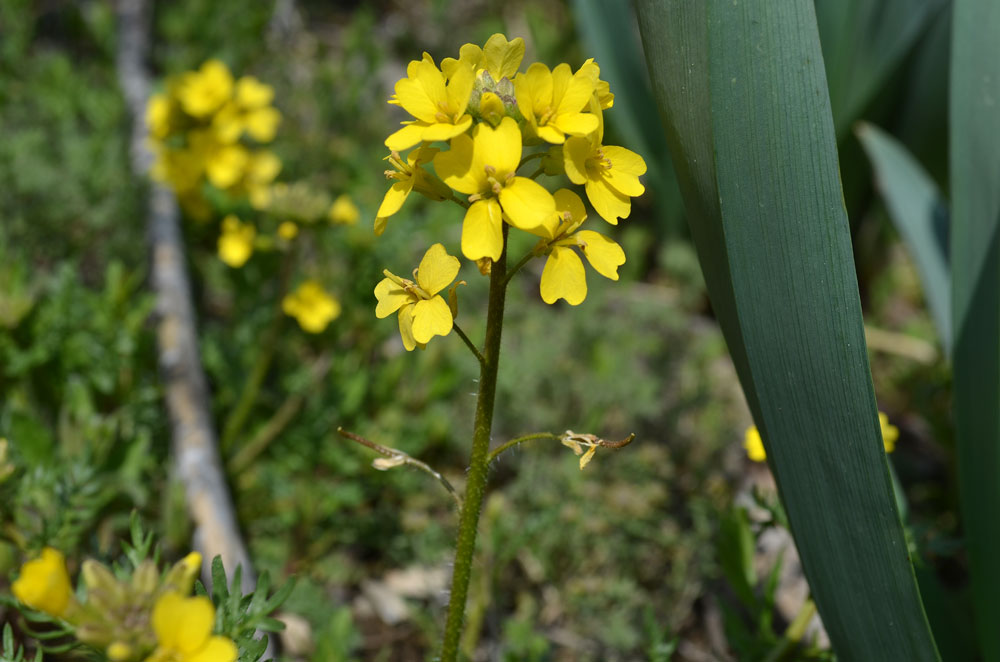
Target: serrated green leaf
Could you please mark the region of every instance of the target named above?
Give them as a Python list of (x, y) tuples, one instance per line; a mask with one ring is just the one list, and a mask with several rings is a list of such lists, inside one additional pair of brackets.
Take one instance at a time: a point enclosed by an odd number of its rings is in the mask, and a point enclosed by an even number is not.
[(904, 241), (917, 266), (928, 306), (935, 322), (946, 353), (950, 352), (952, 336), (950, 278), (948, 260), (948, 214), (946, 205), (935, 183), (919, 164), (897, 140), (873, 125), (862, 122), (854, 130), (872, 163), (876, 178), (876, 186), (884, 200), (891, 219)]
[(757, 0), (696, 2), (642, 0), (637, 4), (647, 59), (709, 291), (766, 450), (817, 606), (839, 659), (931, 661), (939, 659), (922, 608), (886, 464), (866, 350), (851, 243), (838, 170), (836, 142), (813, 4), (806, 0)]
[(978, 637), (984, 661), (1000, 660), (1000, 568), (995, 555), (1000, 546), (1000, 430), (1000, 234), (1000, 61), (996, 46), (1000, 28), (1000, 4), (992, 0), (954, 0), (950, 100), (950, 171), (952, 214), (951, 242), (954, 397), (959, 486)]

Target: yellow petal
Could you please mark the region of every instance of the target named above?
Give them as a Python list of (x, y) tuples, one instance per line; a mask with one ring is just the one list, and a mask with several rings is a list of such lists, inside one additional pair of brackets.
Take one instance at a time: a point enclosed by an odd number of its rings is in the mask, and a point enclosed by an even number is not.
[(759, 430), (755, 426), (751, 426), (745, 431), (744, 447), (750, 460), (756, 462), (764, 462), (766, 459), (766, 453)]
[(407, 305), (399, 309), (398, 319), (400, 333), (404, 348), (408, 351), (412, 351), (416, 346), (416, 342), (413, 335), (413, 305)]
[(520, 111), (533, 124), (537, 122), (536, 115), (552, 105), (553, 91), (553, 83), (552, 74), (546, 65), (536, 62), (529, 66), (526, 72), (518, 74), (514, 80), (515, 90), (515, 95)]
[(536, 135), (543, 140), (549, 143), (558, 145), (563, 143), (565, 140), (565, 133), (554, 123), (550, 123), (543, 126), (536, 126), (535, 131)]
[(522, 135), (514, 119), (505, 116), (498, 126), (494, 128), (486, 124), (479, 124), (473, 131), (474, 152), (470, 169), (485, 169), (487, 165), (495, 170), (495, 178), (502, 184), (509, 173), (513, 173), (516, 169), (521, 158), (522, 146)]
[(464, 133), (471, 127), (473, 121), (471, 115), (466, 114), (454, 123), (446, 122), (440, 122), (429, 125), (424, 131), (422, 135), (422, 140), (427, 141), (445, 141)]
[(218, 188), (225, 189), (234, 185), (242, 176), (249, 161), (249, 154), (245, 148), (240, 145), (228, 145), (217, 148), (206, 163), (206, 173), (210, 182)]
[(580, 259), (572, 249), (556, 245), (552, 250), (546, 262), (541, 279), (540, 290), (543, 301), (550, 304), (555, 303), (559, 298), (563, 298), (571, 305), (578, 305), (586, 298), (587, 290), (584, 267)]
[(417, 272), (417, 281), (420, 287), (429, 295), (433, 296), (446, 287), (454, 280), (460, 270), (460, 263), (457, 257), (448, 255), (442, 244), (436, 242), (426, 252), (419, 265)]
[(161, 647), (172, 650), (177, 648), (177, 644), (179, 637), (179, 632), (177, 624), (182, 616), (185, 606), (183, 597), (176, 592), (172, 591), (166, 593), (157, 600), (152, 611), (152, 626), (158, 642)]
[(537, 234), (547, 225), (551, 223), (553, 213), (556, 211), (555, 200), (549, 191), (533, 180), (523, 177), (516, 177), (511, 183), (503, 188), (499, 195), (500, 203), (512, 226)]
[(412, 77), (400, 79), (395, 86), (395, 97), (399, 105), (416, 118), (428, 123), (436, 123), (436, 115), (439, 111), (439, 103), (447, 100), (444, 75), (428, 60), (421, 60), (413, 68)]
[(589, 200), (594, 208), (602, 218), (613, 225), (617, 225), (619, 218), (626, 218), (630, 215), (631, 204), (630, 197), (622, 194), (607, 185), (601, 180), (586, 180), (585, 189)]
[(587, 113), (577, 113), (573, 114), (559, 116), (554, 126), (566, 134), (578, 136), (585, 136), (597, 130), (598, 126), (598, 119), (595, 115)]
[(271, 107), (265, 107), (253, 111), (247, 114), (244, 120), (246, 126), (246, 130), (253, 139), (259, 142), (269, 142), (274, 139), (277, 128), (281, 120), (281, 115), (279, 111)]
[(394, 214), (399, 211), (413, 187), (415, 180), (411, 177), (403, 180), (397, 180), (386, 193), (380, 206), (376, 214), (378, 218), (385, 218)]
[(640, 176), (646, 173), (647, 169), (646, 163), (642, 157), (636, 153), (621, 146), (602, 146), (605, 157), (611, 161), (612, 165), (612, 169), (636, 176)]
[(553, 195), (557, 211), (561, 214), (569, 213), (573, 226), (579, 226), (587, 217), (586, 209), (582, 200), (576, 192), (563, 188), (556, 191)]
[(625, 263), (626, 259), (624, 251), (619, 244), (605, 236), (593, 231), (585, 230), (577, 232), (575, 236), (585, 256), (595, 270), (603, 276), (612, 280), (618, 280), (618, 267)]
[(512, 80), (517, 71), (524, 56), (525, 46), (523, 39), (519, 37), (509, 42), (503, 34), (496, 33), (488, 39), (483, 49), (483, 57), (485, 61), (485, 67), (495, 82), (499, 82), (501, 78), (506, 77)]
[(579, 467), (582, 471), (592, 459), (597, 449), (597, 445), (593, 445), (581, 456), (579, 462)]
[(456, 69), (451, 76), (446, 89), (448, 113), (454, 116), (461, 115), (465, 112), (475, 81), (475, 73), (472, 68), (463, 66)]
[(463, 255), (471, 260), (477, 260), (483, 257), (488, 257), (494, 260), (499, 259), (503, 248), (502, 225), (502, 215), (500, 205), (495, 198), (476, 201), (470, 206), (464, 218), (461, 243)]
[(190, 656), (186, 658), (185, 662), (236, 662), (238, 655), (238, 649), (233, 641), (223, 636), (212, 636), (202, 649)]
[(377, 300), (376, 317), (380, 319), (387, 317), (398, 310), (403, 306), (413, 301), (413, 297), (410, 295), (401, 287), (389, 278), (386, 278), (379, 282), (374, 291)]
[[(554, 90), (554, 103), (557, 103), (556, 114), (561, 115), (572, 113), (578, 113), (587, 106), (595, 91), (599, 74), (599, 68), (589, 59), (567, 82), (566, 87), (558, 98)], [(568, 65), (559, 65), (564, 66), (569, 69)], [(552, 76), (556, 76), (555, 70)]]
[(274, 91), (272, 87), (262, 83), (257, 79), (251, 76), (243, 76), (237, 81), (235, 94), (236, 102), (241, 106), (248, 109), (253, 108), (258, 108), (269, 105), (272, 101), (274, 97)]
[(460, 193), (470, 194), (485, 192), (489, 190), (485, 172), (481, 167), (476, 172), (473, 168), (474, 146), (473, 140), (470, 136), (463, 134), (451, 139), (451, 149), (440, 152), (433, 159), (434, 168), (440, 178), (450, 187)]
[(384, 142), (385, 146), (394, 151), (402, 151), (408, 149), (421, 142), (423, 133), (429, 125), (428, 123), (419, 122), (405, 123), (402, 128), (391, 134)]
[(444, 58), (441, 63), (441, 70), (450, 81), (460, 65), (467, 67), (473, 70), (479, 69), (483, 58), (482, 50), (477, 44), (466, 43), (460, 49), (460, 55), (458, 59), (450, 58)]
[(56, 617), (61, 616), (66, 610), (72, 598), (72, 592), (63, 554), (54, 548), (45, 547), (39, 558), (26, 562), (21, 569), (18, 579), (14, 581), (11, 587), (13, 593), (22, 603)]
[(425, 344), (435, 335), (445, 336), (452, 330), (453, 320), (449, 306), (441, 296), (436, 296), (431, 299), (418, 301), (413, 307), (413, 314), (412, 331), (415, 342)]
[(591, 143), (588, 139), (580, 137), (572, 137), (567, 139), (562, 149), (563, 155), (563, 163), (567, 176), (573, 183), (581, 185), (587, 182), (586, 160), (591, 155), (592, 149)]

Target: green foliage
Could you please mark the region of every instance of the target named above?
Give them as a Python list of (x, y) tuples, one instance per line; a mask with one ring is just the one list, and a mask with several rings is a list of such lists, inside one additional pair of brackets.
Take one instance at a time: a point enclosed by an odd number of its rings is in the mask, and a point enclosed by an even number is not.
[[(0, 662), (24, 662), (29, 659), (25, 655), (25, 651), (23, 646), (15, 646), (15, 641), (10, 623), (6, 623), (3, 628), (2, 639), (0, 642)], [(29, 658), (35, 662), (41, 662), (43, 658), (42, 650), (38, 648), (34, 658)]]
[[(843, 656), (860, 659), (938, 659), (905, 549), (904, 539), (881, 444), (862, 328), (861, 310), (838, 168), (836, 144), (812, 3), (752, 4), (734, 8), (722, 4), (641, 3), (640, 22), (655, 90), (664, 115), (706, 280), (766, 448), (818, 606), (835, 648)], [(889, 629), (880, 615), (892, 611), (896, 617)]]
[[(258, 632), (277, 632), (285, 628), (282, 623), (271, 616), (285, 601), (294, 589), (294, 580), (287, 581), (269, 597), (270, 579), (267, 571), (260, 574), (254, 591), (246, 596), (241, 591), (242, 566), (237, 566), (233, 572), (231, 582), (227, 582), (227, 576), (220, 557), (213, 558), (211, 570), (212, 582), (211, 598), (216, 607), (216, 631), (234, 640), (239, 647), (239, 662), (257, 662), (264, 655), (267, 645), (267, 635), (256, 638)], [(203, 585), (196, 583), (196, 593), (203, 595), (208, 594)]]

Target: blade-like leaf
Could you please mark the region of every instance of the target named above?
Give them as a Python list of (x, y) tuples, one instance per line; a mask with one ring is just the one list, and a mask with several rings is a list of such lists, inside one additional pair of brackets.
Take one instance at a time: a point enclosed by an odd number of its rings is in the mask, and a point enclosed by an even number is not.
[(959, 485), (966, 542), (970, 563), (977, 632), (985, 661), (1000, 661), (1000, 566), (995, 559), (1000, 545), (1000, 365), (1000, 57), (997, 50), (997, 37), (1000, 33), (1000, 4), (994, 0), (956, 0), (954, 4), (951, 73), (950, 114), (950, 173), (952, 208), (952, 284), (954, 396)]
[(635, 17), (630, 4), (603, 0), (573, 0), (572, 5), (575, 22), (588, 54), (593, 55), (601, 70), (601, 78), (609, 83), (614, 96), (614, 112), (607, 114), (606, 121), (610, 123), (626, 145), (643, 156), (648, 166), (649, 179), (665, 183), (652, 193), (663, 226), (672, 235), (683, 225), (683, 204), (666, 143), (660, 124), (647, 73), (642, 61), (642, 51), (637, 34)]
[(934, 319), (946, 353), (951, 349), (951, 312), (950, 277), (948, 269), (948, 227), (947, 208), (934, 182), (921, 166), (898, 141), (873, 125), (862, 122), (855, 131), (872, 163), (876, 177), (876, 187), (881, 194), (894, 224), (907, 246), (917, 265), (928, 306)]
[(869, 368), (847, 219), (839, 179), (835, 137), (814, 11), (809, 0), (707, 0), (642, 0), (637, 4), (647, 59), (712, 300), (762, 435), (813, 594), (835, 649), (842, 660), (938, 660), (922, 608), (887, 469)]
[(938, 13), (946, 3), (941, 0), (814, 0), (823, 52), (834, 120), (838, 137), (843, 137), (879, 91), (929, 24), (929, 19)]

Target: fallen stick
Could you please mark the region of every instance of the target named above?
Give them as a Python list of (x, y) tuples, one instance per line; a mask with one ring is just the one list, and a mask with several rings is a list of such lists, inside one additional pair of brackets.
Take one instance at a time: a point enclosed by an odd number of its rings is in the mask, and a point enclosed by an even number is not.
[[(156, 298), (157, 335), (160, 366), (172, 431), (172, 453), (176, 471), (184, 486), (188, 509), (194, 524), (194, 546), (204, 557), (203, 577), (210, 578), (208, 569), (212, 559), (219, 555), (230, 577), (238, 564), (242, 567), (242, 589), (245, 594), (255, 589), (256, 580), (245, 544), (239, 530), (232, 501), (221, 466), (213, 420), (209, 410), (210, 394), (199, 356), (194, 312), (187, 275), (177, 202), (172, 192), (162, 185), (153, 183), (148, 198), (148, 234), (152, 257), (151, 282)], [(120, 85), (132, 118), (130, 159), (136, 177), (145, 177), (152, 162), (144, 119), (151, 86), (145, 63), (150, 46), (151, 0), (118, 0), (117, 12), (119, 30), (116, 66)]]

